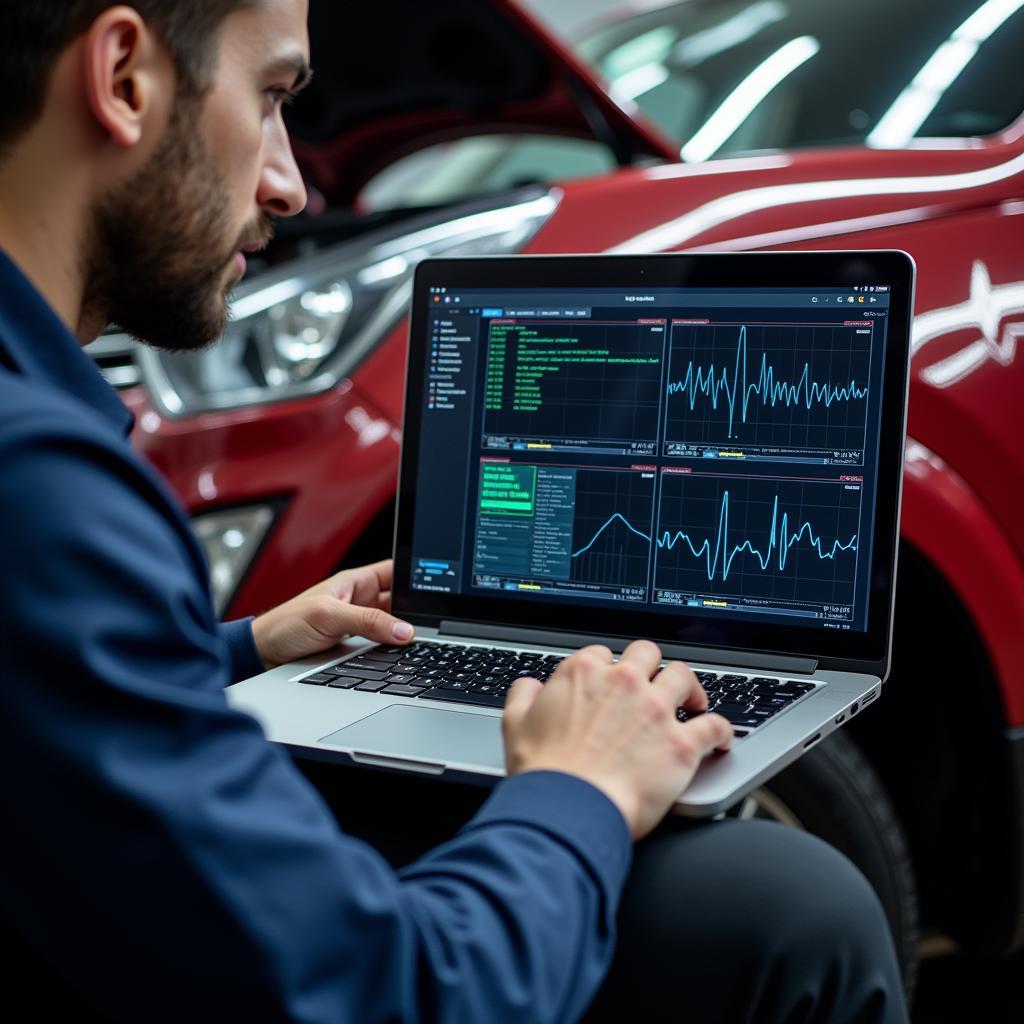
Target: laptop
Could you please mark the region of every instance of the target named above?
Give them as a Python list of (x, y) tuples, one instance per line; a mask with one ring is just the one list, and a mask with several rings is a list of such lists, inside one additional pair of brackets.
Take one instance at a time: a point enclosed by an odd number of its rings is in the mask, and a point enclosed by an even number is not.
[(500, 721), (506, 690), (521, 675), (547, 679), (566, 655), (588, 643), (604, 643), (617, 653), (638, 636), (656, 641), (667, 659), (685, 659), (699, 675), (713, 709), (730, 719), (736, 733), (731, 752), (710, 754), (676, 804), (677, 812), (696, 817), (722, 813), (878, 699), (889, 669), (915, 269), (910, 256), (898, 250), (629, 256), (529, 256), (425, 260), (416, 271), (411, 314), (404, 435), (395, 527), (393, 611), (418, 628), (413, 646), (374, 645), (355, 637), (331, 652), (281, 667), (228, 688), (228, 701), (259, 719), (269, 738), (301, 757), (492, 784), (505, 773)]

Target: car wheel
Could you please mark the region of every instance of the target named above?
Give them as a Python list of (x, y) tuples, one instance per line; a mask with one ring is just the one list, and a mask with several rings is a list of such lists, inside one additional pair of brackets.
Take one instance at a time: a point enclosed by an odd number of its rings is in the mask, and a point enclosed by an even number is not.
[(837, 732), (814, 748), (764, 786), (754, 791), (729, 813), (729, 817), (766, 819), (811, 832), (844, 853), (863, 873), (877, 893), (888, 918), (900, 964), (907, 999), (912, 997), (917, 974), (918, 954), (918, 905), (913, 871), (902, 827), (876, 773), (851, 740)]

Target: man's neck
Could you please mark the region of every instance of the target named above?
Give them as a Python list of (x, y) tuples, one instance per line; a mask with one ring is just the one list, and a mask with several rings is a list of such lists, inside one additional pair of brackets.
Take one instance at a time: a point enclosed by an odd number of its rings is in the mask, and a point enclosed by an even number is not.
[(81, 314), (84, 285), (80, 254), (84, 224), (82, 191), (66, 173), (44, 169), (45, 165), (34, 161), (30, 153), (20, 152), (0, 166), (0, 246), (17, 265), (69, 329), (84, 344), (93, 339), (106, 325), (83, 323)]

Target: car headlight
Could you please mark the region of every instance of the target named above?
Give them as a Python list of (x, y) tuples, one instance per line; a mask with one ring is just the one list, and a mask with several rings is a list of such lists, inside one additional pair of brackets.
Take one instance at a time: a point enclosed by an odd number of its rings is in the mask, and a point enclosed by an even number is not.
[(441, 222), (418, 219), (412, 227), (404, 223), (402, 235), (376, 235), (346, 242), (288, 262), (242, 285), (232, 298), (232, 319), (220, 340), (208, 350), (190, 353), (164, 353), (140, 346), (137, 353), (144, 383), (163, 415), (179, 418), (202, 412), (251, 406), (311, 395), (327, 390), (351, 372), (407, 313), (415, 267), (424, 257), (510, 253), (521, 249), (557, 207), (556, 194), (544, 191), (503, 207), (472, 211)]
[(218, 616), (223, 615), (233, 598), (275, 519), (275, 509), (267, 504), (215, 511), (198, 515), (192, 519), (193, 530), (203, 549), (207, 559), (214, 607)]

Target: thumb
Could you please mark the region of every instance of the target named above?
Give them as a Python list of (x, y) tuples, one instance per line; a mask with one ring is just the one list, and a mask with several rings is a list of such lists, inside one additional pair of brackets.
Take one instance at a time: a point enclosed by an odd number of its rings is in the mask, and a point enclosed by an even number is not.
[(399, 619), (379, 607), (366, 607), (349, 604), (335, 600), (332, 604), (330, 630), (335, 636), (348, 635), (358, 635), (380, 643), (406, 643), (414, 637), (414, 629), (410, 624)]
[(525, 677), (517, 680), (510, 688), (507, 695), (502, 722), (503, 731), (507, 737), (519, 728), (532, 707), (534, 702), (543, 689), (543, 684), (533, 678)]

